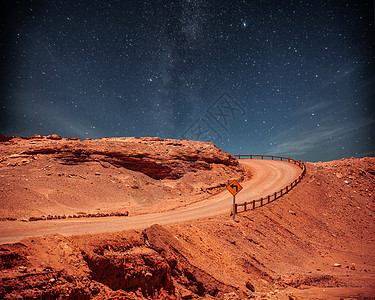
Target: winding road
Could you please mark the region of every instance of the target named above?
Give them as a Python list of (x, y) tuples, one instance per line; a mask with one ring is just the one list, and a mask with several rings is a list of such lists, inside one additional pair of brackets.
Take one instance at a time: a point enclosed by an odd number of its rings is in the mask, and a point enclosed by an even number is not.
[[(72, 219), (30, 222), (12, 221), (0, 222), (0, 244), (17, 242), (28, 237), (57, 233), (67, 236), (71, 235), (101, 233), (119, 231), (133, 229), (142, 229), (150, 226), (156, 224), (164, 225), (177, 223), (229, 213), (232, 203), (232, 196), (227, 190), (221, 193), (213, 196), (206, 200), (183, 207), (178, 208), (166, 212), (127, 217), (93, 218)], [(300, 174), (301, 170), (299, 167), (292, 163), (282, 161), (253, 159), (240, 159), (240, 163), (250, 168), (253, 175), (251, 179), (241, 183), (243, 189), (236, 198), (238, 203), (255, 199), (272, 194), (284, 187), (295, 179)]]

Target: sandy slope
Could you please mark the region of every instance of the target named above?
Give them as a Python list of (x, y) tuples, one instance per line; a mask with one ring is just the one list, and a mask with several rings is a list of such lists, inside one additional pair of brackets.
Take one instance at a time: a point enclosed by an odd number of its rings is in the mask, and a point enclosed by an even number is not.
[[(0, 243), (16, 242), (26, 237), (55, 233), (66, 235), (109, 232), (132, 229), (142, 229), (150, 226), (154, 224), (159, 224), (164, 225), (204, 218), (228, 213), (232, 203), (232, 197), (229, 192), (225, 191), (217, 195), (191, 205), (165, 212), (123, 218), (83, 219), (28, 222), (0, 222)], [(243, 190), (237, 195), (237, 202), (247, 201), (271, 194), (283, 188), (297, 177), (301, 171), (297, 166), (291, 163), (269, 160), (255, 160), (241, 160), (241, 163), (246, 167), (251, 169), (252, 176), (251, 180), (243, 182)]]

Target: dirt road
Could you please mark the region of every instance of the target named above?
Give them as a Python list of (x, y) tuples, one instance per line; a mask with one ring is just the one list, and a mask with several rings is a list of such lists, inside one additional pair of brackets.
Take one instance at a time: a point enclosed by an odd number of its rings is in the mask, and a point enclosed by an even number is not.
[[(230, 210), (232, 202), (232, 196), (227, 190), (203, 201), (184, 207), (161, 213), (149, 214), (123, 218), (119, 217), (91, 219), (73, 219), (31, 222), (10, 221), (0, 222), (0, 244), (16, 242), (26, 237), (37, 236), (54, 233), (58, 233), (67, 236), (71, 235), (97, 233), (118, 231), (132, 229), (142, 229), (155, 224), (164, 225), (204, 218), (222, 214), (228, 214)], [(238, 203), (255, 199), (271, 194), (284, 187), (296, 178), (301, 170), (295, 165), (291, 163), (271, 160), (246, 159), (240, 161), (241, 164), (250, 167), (253, 175), (251, 179), (242, 183), (243, 189), (237, 196)]]

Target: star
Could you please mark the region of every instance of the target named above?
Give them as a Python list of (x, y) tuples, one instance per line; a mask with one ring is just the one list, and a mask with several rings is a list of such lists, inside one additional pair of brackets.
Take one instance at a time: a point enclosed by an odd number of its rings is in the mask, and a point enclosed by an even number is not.
[[(210, 134), (194, 136), (204, 141), (214, 140), (220, 148), (235, 155), (239, 152), (272, 154), (313, 161), (374, 154), (375, 139), (374, 110), (369, 97), (373, 94), (374, 69), (373, 52), (371, 43), (373, 19), (367, 1), (348, 1), (349, 8), (338, 1), (327, 2), (322, 0), (313, 5), (308, 5), (303, 1), (258, 1), (256, 5), (242, 0), (237, 6), (221, 0), (209, 1), (134, 1), (131, 5), (122, 1), (111, 1), (110, 5), (87, 0), (77, 1), (68, 0), (40, 5), (32, 1), (5, 1), (4, 10), (8, 12), (0, 22), (0, 31), (6, 47), (0, 57), (3, 78), (0, 102), (0, 135), (30, 136), (37, 133), (96, 138), (107, 136), (158, 136), (162, 138), (180, 138), (191, 128), (204, 127)], [(243, 114), (230, 113), (228, 108), (240, 107)], [(227, 95), (228, 103), (220, 102), (222, 95)], [(221, 119), (211, 117), (220, 115)]]

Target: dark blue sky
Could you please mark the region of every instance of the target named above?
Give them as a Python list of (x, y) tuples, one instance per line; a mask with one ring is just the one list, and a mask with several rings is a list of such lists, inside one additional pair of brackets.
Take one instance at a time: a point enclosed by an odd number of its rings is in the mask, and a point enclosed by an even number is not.
[(23, 136), (55, 133), (65, 137), (98, 138), (108, 136), (157, 136), (163, 138), (184, 138), (215, 142), (218, 147), (233, 154), (276, 154), (312, 161), (374, 155), (375, 135), (374, 107), (375, 89), (374, 54), (374, 1), (334, 1), (330, 0), (292, 1), (213, 1), (193, 0), (163, 1), (25, 1), (1, 0), (1, 89), (0, 134)]

